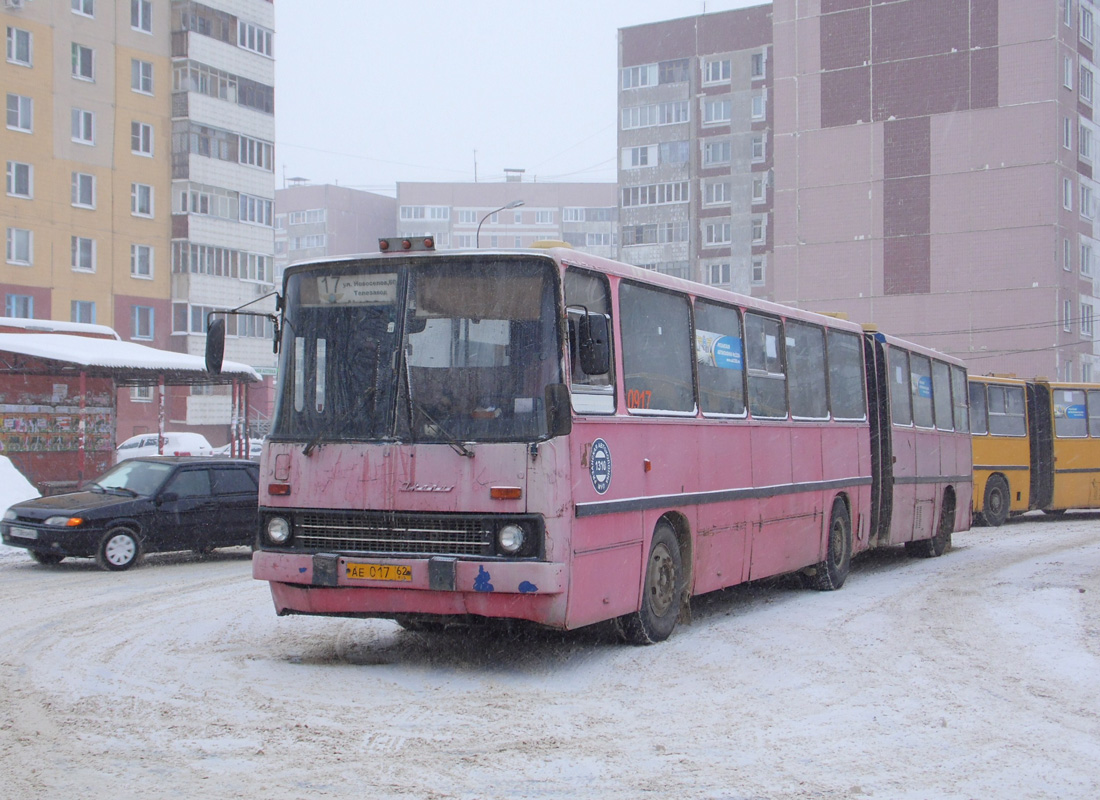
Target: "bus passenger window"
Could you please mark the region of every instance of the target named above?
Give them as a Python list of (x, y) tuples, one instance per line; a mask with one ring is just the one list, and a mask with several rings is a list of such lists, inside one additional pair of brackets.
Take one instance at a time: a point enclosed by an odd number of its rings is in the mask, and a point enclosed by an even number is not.
[(696, 358), (699, 380), (701, 408), (704, 414), (743, 415), (745, 411), (743, 339), (739, 312), (734, 308), (715, 304), (699, 298), (695, 303), (696, 339)]
[(1019, 386), (997, 386), (989, 385), (988, 392), (989, 430), (992, 435), (1021, 436), (1026, 435), (1025, 398), (1024, 388)]
[(653, 411), (695, 413), (692, 341), (689, 304), (685, 296), (630, 283), (624, 281), (620, 286), (620, 322), (622, 334), (624, 385), (628, 409), (638, 412)]
[(829, 399), (832, 416), (836, 419), (856, 420), (865, 418), (865, 387), (863, 379), (862, 344), (858, 335), (838, 330), (828, 330), (827, 337)]
[(969, 391), (970, 409), (972, 421), (972, 433), (977, 434), (987, 434), (988, 430), (986, 388), (985, 384), (975, 382), (969, 384)]
[(955, 430), (962, 433), (969, 432), (970, 426), (967, 405), (967, 383), (965, 370), (961, 367), (951, 366), (951, 380), (954, 411), (954, 422)]
[(1100, 391), (1089, 391), (1087, 399), (1088, 403), (1089, 427), (1089, 435), (1093, 437), (1100, 437)]
[(785, 341), (791, 416), (796, 418), (811, 419), (823, 419), (827, 417), (827, 405), (824, 339), (824, 329), (814, 325), (787, 320)]
[(912, 353), (910, 357), (912, 391), (913, 397), (913, 421), (918, 427), (929, 428), (933, 427), (933, 412), (931, 372), (929, 358)]
[(754, 314), (745, 314), (746, 333), (745, 344), (748, 372), (749, 409), (755, 417), (787, 418), (786, 376), (783, 361), (783, 351), (781, 347), (781, 324), (779, 320), (764, 317)]
[(932, 373), (933, 395), (936, 427), (941, 430), (953, 431), (951, 382), (949, 366), (943, 362), (932, 361)]
[(1085, 394), (1084, 390), (1072, 390), (1056, 389), (1052, 391), (1054, 399), (1055, 433), (1057, 437), (1083, 437), (1087, 435), (1088, 420), (1086, 415)]
[(889, 370), (890, 398), (892, 414), (892, 423), (899, 425), (912, 425), (912, 398), (908, 352), (891, 346), (889, 352)]
[(609, 288), (606, 279), (594, 274), (569, 268), (565, 273), (564, 282), (565, 299), (569, 322), (568, 328), (570, 339), (568, 343), (570, 357), (572, 406), (577, 413), (615, 413), (614, 384), (614, 355), (612, 350), (612, 368), (609, 373), (598, 375), (586, 375), (581, 368), (575, 333), (578, 329), (579, 316), (585, 313), (610, 315), (611, 311)]

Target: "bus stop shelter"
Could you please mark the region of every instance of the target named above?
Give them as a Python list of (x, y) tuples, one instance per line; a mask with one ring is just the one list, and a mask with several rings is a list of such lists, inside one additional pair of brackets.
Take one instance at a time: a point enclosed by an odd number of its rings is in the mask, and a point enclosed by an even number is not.
[(109, 467), (113, 461), (117, 419), (117, 394), (120, 387), (158, 386), (158, 433), (165, 433), (164, 387), (180, 385), (232, 385), (231, 428), (234, 443), (247, 438), (248, 385), (262, 379), (251, 366), (226, 360), (219, 376), (207, 372), (203, 357), (157, 349), (119, 339), (62, 333), (0, 333), (0, 452), (45, 494), (72, 488)]

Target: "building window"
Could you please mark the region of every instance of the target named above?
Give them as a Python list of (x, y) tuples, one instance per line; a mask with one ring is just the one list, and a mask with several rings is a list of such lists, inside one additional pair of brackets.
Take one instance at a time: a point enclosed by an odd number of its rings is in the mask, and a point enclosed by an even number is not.
[(753, 285), (763, 285), (765, 282), (765, 256), (753, 256), (751, 260), (751, 281)]
[(729, 140), (722, 140), (718, 141), (709, 141), (704, 143), (703, 148), (703, 162), (704, 166), (713, 166), (723, 164), (729, 164), (731, 159), (731, 144)]
[(132, 244), (130, 249), (131, 251), (131, 276), (141, 278), (152, 278), (154, 265), (154, 252), (152, 246), (144, 245)]
[(131, 153), (147, 156), (153, 156), (153, 127), (149, 124), (133, 121), (131, 124)]
[(1073, 61), (1069, 56), (1064, 57), (1063, 81), (1065, 88), (1073, 90)]
[(25, 30), (8, 26), (7, 30), (7, 61), (11, 63), (29, 67), (32, 66), (31, 33)]
[(1067, 149), (1072, 149), (1072, 137), (1071, 133), (1072, 127), (1071, 121), (1069, 117), (1065, 117), (1063, 121), (1062, 142), (1062, 146)]
[(6, 189), (8, 195), (29, 199), (32, 197), (33, 184), (32, 179), (33, 174), (31, 165), (18, 162), (8, 161), (6, 169)]
[(71, 62), (72, 76), (78, 79), (92, 81), (94, 80), (94, 52), (91, 48), (75, 43), (71, 44)]
[(764, 216), (755, 216), (751, 218), (751, 240), (755, 243), (762, 243), (766, 241), (766, 221)]
[(629, 187), (621, 189), (621, 206), (626, 207), (680, 203), (685, 203), (689, 201), (689, 183), (685, 181)]
[(678, 166), (687, 164), (689, 159), (690, 147), (689, 142), (685, 140), (675, 141), (664, 142), (659, 145), (659, 164)]
[(656, 145), (623, 148), (621, 162), (623, 169), (626, 169), (656, 165)]
[(72, 141), (83, 144), (93, 145), (95, 136), (95, 112), (74, 108), (71, 110), (71, 137)]
[(703, 83), (708, 84), (724, 82), (729, 82), (731, 77), (731, 62), (729, 59), (708, 61), (704, 64)]
[(726, 263), (719, 263), (717, 264), (710, 264), (708, 268), (708, 284), (718, 286), (729, 286), (731, 278), (730, 264)]
[(95, 208), (95, 176), (85, 173), (73, 172), (71, 178), (71, 202), (73, 206), (84, 208)]
[(154, 339), (154, 308), (145, 306), (131, 306), (131, 317), (132, 331), (131, 338), (135, 339), (150, 340)]
[(424, 206), (401, 206), (399, 212), (399, 216), (401, 220), (409, 220), (424, 219), (426, 214)]
[(273, 58), (273, 33), (269, 30), (238, 19), (238, 46), (242, 48)]
[(1072, 26), (1073, 21), (1072, 4), (1073, 0), (1062, 0), (1063, 20), (1063, 24), (1067, 26)]
[(1069, 360), (1065, 363), (1064, 372), (1064, 380), (1068, 382), (1073, 382), (1073, 365), (1071, 360)]
[(1081, 336), (1091, 338), (1093, 334), (1093, 310), (1091, 304), (1085, 303), (1081, 303), (1080, 330)]
[(751, 54), (750, 74), (752, 79), (760, 79), (766, 77), (766, 56), (764, 52)]
[(704, 124), (709, 124), (728, 123), (731, 118), (731, 99), (708, 100), (704, 101)]
[(657, 81), (657, 64), (648, 64), (646, 65), (622, 68), (622, 90), (656, 85)]
[(707, 223), (704, 230), (705, 238), (705, 242), (707, 246), (713, 246), (727, 244), (731, 242), (732, 227), (730, 222), (725, 222)]
[(1062, 257), (1063, 261), (1063, 269), (1066, 271), (1072, 271), (1071, 254), (1071, 244), (1069, 239), (1063, 239)]
[(458, 213), (458, 224), (476, 224), (477, 220), (477, 212), (472, 210), (460, 210)]
[(247, 137), (242, 135), (239, 139), (239, 163), (256, 167), (270, 172), (274, 170), (273, 161), (273, 145), (264, 141)]
[(1092, 44), (1093, 40), (1093, 13), (1082, 5), (1080, 12), (1080, 38)]
[(133, 91), (149, 95), (153, 95), (153, 63), (137, 59), (131, 59), (131, 87)]
[(1069, 333), (1072, 329), (1072, 305), (1070, 300), (1063, 300), (1063, 330)]
[(704, 183), (704, 204), (709, 205), (725, 204), (731, 202), (730, 184), (726, 181), (718, 181), (712, 182)]
[(763, 120), (766, 116), (766, 94), (762, 93), (757, 93), (752, 96), (752, 106), (751, 115), (753, 120)]
[(1073, 188), (1072, 181), (1067, 178), (1063, 178), (1063, 208), (1066, 210), (1072, 211), (1073, 207)]
[(132, 29), (150, 33), (152, 26), (151, 18), (152, 14), (152, 5), (151, 0), (131, 0), (131, 27)]
[(1079, 86), (1079, 90), (1081, 98), (1091, 105), (1093, 101), (1093, 74), (1090, 68), (1082, 64), (1080, 68)]
[(95, 324), (96, 320), (96, 304), (92, 301), (85, 301), (73, 300), (71, 303), (71, 321), (79, 323)]
[(272, 227), (273, 202), (267, 199), (241, 194), (239, 206), (239, 221), (251, 224), (260, 225), (268, 227)]
[(675, 124), (689, 121), (689, 102), (685, 100), (683, 101), (673, 101), (662, 103), (657, 106), (658, 112), (658, 124), (662, 125)]
[(94, 17), (94, 0), (71, 0), (71, 7), (73, 12), (88, 17)]
[(1093, 273), (1092, 265), (1093, 255), (1093, 250), (1091, 244), (1087, 243), (1082, 243), (1080, 249), (1080, 271), (1083, 276), (1091, 276)]
[(1092, 365), (1090, 362), (1084, 361), (1081, 366), (1081, 381), (1087, 383), (1092, 383)]
[(6, 262), (13, 264), (28, 266), (33, 263), (33, 235), (30, 230), (8, 227), (6, 241)]
[(661, 85), (665, 84), (686, 82), (690, 79), (689, 70), (690, 61), (686, 58), (658, 62), (658, 81)]
[(554, 224), (554, 212), (551, 210), (538, 210), (536, 213), (536, 224)]
[(6, 96), (7, 128), (30, 133), (33, 128), (33, 101), (31, 97), (8, 93)]
[(766, 135), (762, 133), (758, 134), (754, 134), (751, 139), (751, 158), (754, 163), (760, 163), (766, 160)]
[(74, 271), (94, 272), (96, 267), (96, 244), (94, 239), (86, 237), (71, 236), (71, 266)]
[(152, 386), (137, 386), (131, 388), (131, 401), (141, 403), (149, 403), (153, 402), (154, 396), (154, 391)]
[(1087, 161), (1091, 161), (1091, 152), (1092, 132), (1090, 128), (1082, 124), (1079, 129), (1079, 154), (1082, 159)]
[(1088, 218), (1092, 218), (1093, 214), (1093, 199), (1092, 190), (1089, 186), (1082, 184), (1080, 187), (1080, 213), (1082, 217)]
[(5, 313), (7, 317), (30, 319), (34, 319), (34, 297), (30, 295), (7, 294), (5, 300)]
[(154, 213), (153, 204), (153, 187), (150, 185), (135, 183), (131, 183), (131, 211), (132, 215), (145, 217), (153, 217)]

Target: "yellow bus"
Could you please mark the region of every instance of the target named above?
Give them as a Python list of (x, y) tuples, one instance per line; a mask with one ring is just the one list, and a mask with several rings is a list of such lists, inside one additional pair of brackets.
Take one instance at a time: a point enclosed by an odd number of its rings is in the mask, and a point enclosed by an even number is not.
[(1039, 509), (1050, 514), (1060, 514), (1069, 509), (1100, 508), (1100, 385), (1093, 384), (1023, 380), (996, 376), (984, 377), (970, 376), (969, 387), (971, 408), (974, 475), (973, 489), (975, 521), (992, 526), (1001, 525), (1009, 515)]

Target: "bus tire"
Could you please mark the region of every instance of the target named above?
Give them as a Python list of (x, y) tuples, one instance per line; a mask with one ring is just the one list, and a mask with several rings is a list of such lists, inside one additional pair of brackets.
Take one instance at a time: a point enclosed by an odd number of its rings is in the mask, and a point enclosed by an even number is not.
[(829, 591), (841, 588), (849, 572), (852, 552), (852, 541), (850, 516), (845, 501), (839, 497), (834, 500), (830, 519), (828, 540), (825, 560), (817, 564), (809, 580), (810, 586), (819, 591)]
[(945, 497), (937, 532), (931, 539), (906, 542), (905, 547), (907, 554), (913, 557), (926, 558), (940, 557), (950, 547), (954, 521), (955, 507), (953, 498), (950, 494)]
[(1004, 478), (999, 475), (991, 475), (986, 483), (981, 515), (985, 524), (991, 527), (1000, 527), (1008, 517), (1010, 502), (1009, 487)]
[(648, 557), (640, 609), (619, 619), (621, 635), (629, 643), (639, 645), (653, 644), (667, 639), (676, 626), (681, 611), (684, 575), (681, 552), (673, 528), (667, 521), (662, 519), (655, 528)]

